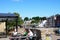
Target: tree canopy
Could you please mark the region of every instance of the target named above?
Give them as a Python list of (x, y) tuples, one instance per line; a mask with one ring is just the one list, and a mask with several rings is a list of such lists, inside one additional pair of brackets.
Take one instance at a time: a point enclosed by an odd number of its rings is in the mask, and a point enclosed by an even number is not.
[(30, 18), (26, 17), (25, 16), (24, 21), (28, 21), (29, 19)]
[[(12, 20), (14, 21), (8, 21), (7, 24), (9, 30), (11, 28), (14, 27), (15, 24), (16, 26), (16, 20)], [(19, 13), (14, 12), (14, 14), (18, 16), (18, 25), (24, 24), (23, 23), (23, 22), (22, 18), (21, 18)]]
[(35, 17), (30, 18), (26, 17), (25, 16), (24, 21), (32, 20), (31, 24), (32, 23), (37, 23), (41, 21), (39, 20), (46, 20), (48, 18), (44, 17), (41, 17), (37, 16)]

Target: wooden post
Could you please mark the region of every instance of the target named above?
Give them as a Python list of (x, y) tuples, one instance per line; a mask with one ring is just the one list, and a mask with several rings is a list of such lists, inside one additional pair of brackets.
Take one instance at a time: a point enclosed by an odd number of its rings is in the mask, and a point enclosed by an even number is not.
[(7, 23), (8, 19), (6, 19), (6, 38), (7, 36)]
[(16, 33), (18, 30), (18, 17), (16, 20)]

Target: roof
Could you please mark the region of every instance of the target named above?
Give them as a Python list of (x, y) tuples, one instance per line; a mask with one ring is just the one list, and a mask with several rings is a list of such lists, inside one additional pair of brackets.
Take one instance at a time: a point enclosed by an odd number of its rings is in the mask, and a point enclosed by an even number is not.
[(9, 20), (13, 20), (17, 18), (18, 16), (14, 14), (8, 13), (0, 13), (0, 21), (3, 21), (7, 19)]
[(2, 18), (11, 17), (14, 18), (12, 17), (17, 17), (17, 15), (9, 13), (0, 13), (0, 18), (4, 17)]
[(16, 16), (14, 14), (6, 13), (0, 13), (0, 16)]

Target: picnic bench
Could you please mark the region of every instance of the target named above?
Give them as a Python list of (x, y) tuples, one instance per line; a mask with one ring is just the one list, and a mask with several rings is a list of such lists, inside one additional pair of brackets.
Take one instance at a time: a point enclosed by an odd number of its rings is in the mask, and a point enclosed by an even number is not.
[[(30, 37), (27, 36), (21, 36), (17, 37), (11, 37), (8, 39), (13, 40), (27, 40), (25, 39)], [(36, 36), (33, 36), (33, 40), (36, 40)]]

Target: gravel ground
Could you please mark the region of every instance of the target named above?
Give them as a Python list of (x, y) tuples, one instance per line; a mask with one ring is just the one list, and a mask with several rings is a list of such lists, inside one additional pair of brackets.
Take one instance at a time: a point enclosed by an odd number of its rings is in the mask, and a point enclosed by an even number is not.
[(0, 38), (0, 40), (9, 40), (9, 37), (5, 38)]

